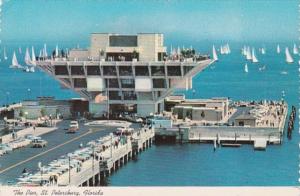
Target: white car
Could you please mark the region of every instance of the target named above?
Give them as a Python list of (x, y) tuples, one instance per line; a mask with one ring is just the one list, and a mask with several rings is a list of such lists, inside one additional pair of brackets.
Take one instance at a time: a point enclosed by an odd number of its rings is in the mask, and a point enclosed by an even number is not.
[(79, 129), (79, 125), (77, 121), (71, 121), (69, 127), (69, 132), (75, 132)]

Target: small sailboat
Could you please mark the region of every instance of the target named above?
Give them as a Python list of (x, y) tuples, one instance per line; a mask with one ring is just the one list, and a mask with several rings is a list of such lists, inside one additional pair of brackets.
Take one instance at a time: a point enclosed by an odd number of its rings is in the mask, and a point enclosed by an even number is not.
[(286, 62), (289, 63), (293, 63), (294, 61), (289, 51), (288, 47), (285, 48)]
[(261, 48), (261, 54), (265, 54), (266, 52), (265, 53), (265, 48), (263, 48), (265, 47)]
[(278, 55), (280, 52), (280, 47), (281, 46), (277, 45), (277, 51)]
[(259, 62), (255, 55), (255, 50), (256, 49), (252, 48), (252, 62), (255, 63)]
[(22, 67), (18, 62), (15, 51), (14, 51), (12, 59), (12, 65), (10, 65), (10, 68), (22, 68)]
[(4, 54), (4, 60), (7, 60), (8, 58), (6, 52), (6, 48), (4, 46), (3, 56)]
[(27, 65), (31, 65), (32, 62), (31, 61), (30, 52), (29, 54), (29, 50), (30, 49), (26, 48), (25, 59), (24, 60)]
[(36, 58), (34, 48), (32, 45), (31, 52), (31, 62), (32, 60), (31, 64), (34, 66), (36, 66)]
[(260, 67), (259, 66), (259, 71), (264, 71), (266, 68), (266, 66), (264, 65)]
[(247, 62), (244, 67), (244, 70), (247, 74), (248, 72), (248, 67)]
[(31, 66), (29, 69), (29, 73), (30, 72), (34, 73), (35, 71), (35, 67)]
[(216, 50), (214, 44), (213, 47), (213, 59), (214, 61), (218, 61), (218, 58)]
[(57, 58), (59, 54), (57, 53), (59, 53), (58, 50), (58, 45), (56, 45), (55, 52), (55, 58)]
[(43, 57), (46, 58), (48, 57), (47, 49), (47, 45), (45, 44), (44, 43), (43, 53)]
[(225, 54), (225, 52), (223, 48), (223, 46), (221, 46), (220, 49), (220, 54)]
[(293, 49), (293, 54), (295, 54), (295, 55), (299, 53), (298, 49), (295, 43)]
[(247, 48), (246, 59), (248, 60), (252, 60), (252, 55), (251, 54), (250, 47)]
[(22, 54), (22, 49), (23, 48), (19, 47), (19, 53)]
[(229, 45), (228, 42), (226, 46), (227, 50), (227, 54), (230, 54), (231, 52), (231, 50)]

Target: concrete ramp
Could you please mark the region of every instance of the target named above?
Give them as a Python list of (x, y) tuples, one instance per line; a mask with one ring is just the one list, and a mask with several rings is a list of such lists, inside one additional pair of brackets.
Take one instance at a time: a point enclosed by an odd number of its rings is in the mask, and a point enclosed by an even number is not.
[(254, 149), (257, 150), (265, 150), (267, 145), (267, 140), (262, 138), (260, 139), (255, 139), (254, 142)]

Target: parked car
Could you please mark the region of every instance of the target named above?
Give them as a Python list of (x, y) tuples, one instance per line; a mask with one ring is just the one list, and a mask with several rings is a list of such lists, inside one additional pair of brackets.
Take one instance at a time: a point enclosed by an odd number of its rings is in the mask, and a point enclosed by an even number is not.
[(42, 148), (40, 147), (45, 147), (47, 145), (47, 141), (40, 139), (34, 139), (31, 141), (32, 147)]

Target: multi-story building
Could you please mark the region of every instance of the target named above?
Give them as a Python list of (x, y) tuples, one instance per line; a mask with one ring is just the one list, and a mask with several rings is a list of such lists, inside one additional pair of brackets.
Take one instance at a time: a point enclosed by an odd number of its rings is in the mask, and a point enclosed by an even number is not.
[(182, 88), (187, 89), (192, 88), (192, 77), (204, 69), (212, 62), (207, 55), (196, 54), (194, 49), (189, 49), (181, 51), (175, 49), (171, 54), (167, 55), (167, 50), (163, 43), (163, 34), (151, 33), (142, 33), (135, 35), (122, 35), (103, 33), (91, 33), (90, 47), (87, 49), (76, 49), (70, 50), (66, 56), (56, 55), (49, 57), (38, 58), (37, 62), (38, 66), (57, 79), (62, 85), (75, 91), (85, 98), (89, 100), (89, 109), (92, 114), (96, 116), (101, 116), (107, 114), (119, 115), (121, 113), (135, 113), (139, 115), (144, 116), (162, 111), (164, 107), (164, 98), (171, 94), (174, 89)]

